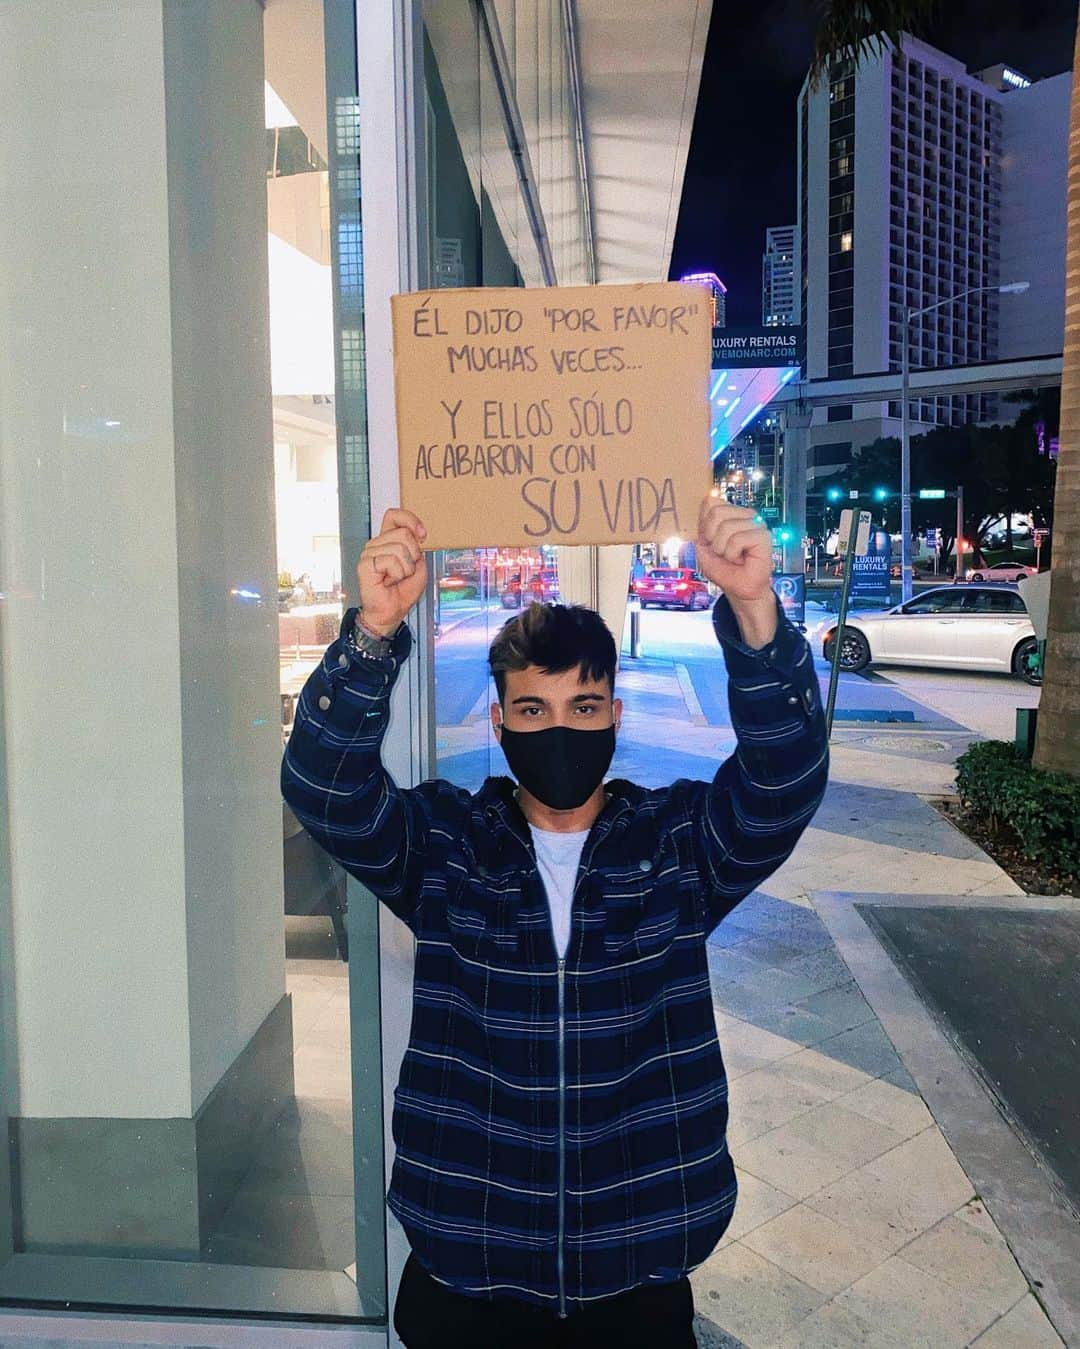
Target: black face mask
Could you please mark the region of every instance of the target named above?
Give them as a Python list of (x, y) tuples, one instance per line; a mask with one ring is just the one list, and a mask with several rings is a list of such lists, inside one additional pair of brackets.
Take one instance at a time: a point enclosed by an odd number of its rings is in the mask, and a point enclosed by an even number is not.
[(553, 810), (571, 810), (583, 805), (601, 783), (612, 759), (615, 747), (615, 727), (589, 731), (567, 727), (553, 727), (531, 732), (512, 731), (503, 724), (500, 743), (511, 771), (520, 784), (539, 801)]

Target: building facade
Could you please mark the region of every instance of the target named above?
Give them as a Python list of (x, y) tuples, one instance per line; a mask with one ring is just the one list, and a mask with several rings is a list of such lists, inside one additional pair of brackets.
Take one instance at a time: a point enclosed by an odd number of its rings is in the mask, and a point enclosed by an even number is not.
[(715, 272), (697, 272), (681, 276), (680, 281), (685, 284), (692, 284), (698, 286), (705, 291), (709, 298), (713, 327), (726, 327), (726, 306), (727, 288)]
[(799, 313), (795, 283), (795, 246), (796, 226), (770, 227), (766, 232), (766, 241), (762, 261), (762, 323), (767, 326), (785, 326), (799, 323)]
[[(408, 930), (314, 850), (280, 799), (280, 758), (298, 693), (355, 598), (356, 558), (398, 493), (390, 296), (432, 286), (535, 286), (666, 279), (710, 6), (664, 0), (633, 16), (587, 0), (484, 0), (10, 0), (0, 7), (3, 210), (0, 222), (0, 1006), (0, 1340), (392, 1346), (391, 1310), (406, 1252), (402, 1233), (385, 1209), (392, 1097), (411, 1012), (412, 948)], [(414, 617), (416, 651), (398, 683), (384, 760), (402, 786), (442, 773), (469, 786), (498, 754), (487, 725), (469, 713), (487, 694), (486, 643), (506, 616), (500, 595), (533, 567), (558, 569), (563, 594), (602, 605), (626, 583), (629, 558), (534, 557), (491, 547), (432, 559), (432, 585)], [(468, 687), (455, 684), (440, 637), (440, 602), (472, 618), (478, 648)]]
[[(1004, 355), (1046, 354), (1027, 345), (1049, 342), (1063, 322), (1064, 152), (1030, 157), (1038, 164), (1022, 165), (1018, 147), (1039, 134), (1065, 144), (1069, 76), (1030, 85), (1014, 73), (1008, 82), (995, 70), (971, 75), (958, 61), (916, 39), (905, 37), (900, 50), (869, 56), (855, 69), (850, 61), (835, 61), (818, 89), (805, 85), (798, 100), (799, 169), (798, 286), (807, 339), (807, 378), (818, 379), (900, 369), (903, 325), (909, 321), (911, 369), (977, 364)], [(861, 446), (899, 431), (899, 403), (839, 406), (815, 412), (809, 433), (808, 484), (843, 467)], [(913, 431), (988, 419), (997, 414), (996, 400), (985, 395), (917, 399), (911, 406)], [(1037, 250), (1048, 242), (1062, 265), (1046, 267), (1046, 253), (1037, 274), (1048, 276), (1041, 304), (1011, 310), (994, 289), (1003, 282), (1036, 278), (1011, 274), (1017, 266), (1034, 271)], [(1048, 203), (1050, 221), (1043, 224), (1023, 202), (1026, 176), (1037, 173), (1047, 177), (1036, 196)]]
[(1012, 81), (1023, 77), (1004, 67), (1011, 80), (1003, 77), (1002, 136), (1001, 277), (1030, 282), (1027, 292), (1002, 299), (999, 320), (998, 355), (1003, 359), (1055, 354), (1063, 350), (1065, 293), (1066, 197), (1071, 71), (1021, 86)]

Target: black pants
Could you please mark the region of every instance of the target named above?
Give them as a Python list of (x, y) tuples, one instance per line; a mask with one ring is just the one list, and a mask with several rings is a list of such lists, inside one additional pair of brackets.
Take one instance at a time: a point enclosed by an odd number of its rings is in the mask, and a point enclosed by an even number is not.
[(565, 1319), (545, 1308), (511, 1298), (481, 1299), (462, 1295), (433, 1279), (410, 1253), (404, 1269), (394, 1309), (394, 1327), (407, 1349), (583, 1349), (587, 1346), (623, 1349), (697, 1349), (692, 1324), (694, 1311), (692, 1290), (686, 1277), (673, 1283), (644, 1285), (571, 1311)]

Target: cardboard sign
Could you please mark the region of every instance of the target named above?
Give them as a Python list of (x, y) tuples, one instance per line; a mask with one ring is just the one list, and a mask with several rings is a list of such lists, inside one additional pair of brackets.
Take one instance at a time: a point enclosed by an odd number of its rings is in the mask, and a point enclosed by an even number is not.
[(425, 548), (625, 543), (694, 535), (700, 503), (710, 485), (708, 385), (712, 320), (706, 298), (689, 285), (660, 283), (572, 288), (439, 290), (392, 297), (401, 502), (426, 524)]

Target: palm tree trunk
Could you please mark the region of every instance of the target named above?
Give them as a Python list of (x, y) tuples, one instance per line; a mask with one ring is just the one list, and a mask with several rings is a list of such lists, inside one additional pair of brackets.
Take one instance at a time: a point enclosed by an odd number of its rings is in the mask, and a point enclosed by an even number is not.
[(1067, 211), (1066, 293), (1060, 443), (1055, 492), (1051, 586), (1045, 673), (1038, 721), (1034, 762), (1038, 767), (1080, 777), (1080, 33), (1078, 29), (1074, 58), (1070, 124)]

